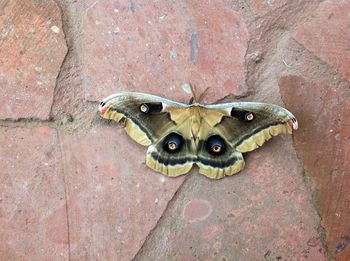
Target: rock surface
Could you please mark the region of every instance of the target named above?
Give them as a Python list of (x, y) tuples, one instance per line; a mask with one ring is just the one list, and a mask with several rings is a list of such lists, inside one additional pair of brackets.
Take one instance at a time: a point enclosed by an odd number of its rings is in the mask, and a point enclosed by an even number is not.
[(0, 260), (68, 260), (68, 234), (64, 178), (61, 170), (61, 158), (57, 134), (56, 130), (46, 127), (9, 129), (1, 127), (0, 132), (0, 254)]
[[(157, 229), (151, 236), (139, 256), (139, 260), (265, 260), (302, 260), (306, 259), (315, 260), (325, 260), (323, 249), (317, 230), (319, 220), (303, 182), (302, 169), (288, 139), (276, 138), (257, 151), (249, 154), (246, 158), (247, 166), (240, 174), (214, 182), (194, 172), (184, 185), (181, 193), (172, 206), (165, 214)], [(311, 247), (310, 241), (315, 242)]]
[(62, 28), (61, 13), (59, 8), (54, 1), (45, 1), (45, 3), (41, 3), (37, 1), (11, 1), (6, 0), (0, 2), (0, 83), (1, 87), (0, 106), (0, 119), (36, 118), (44, 120), (49, 118), (56, 81), (61, 65), (67, 51)]
[(233, 10), (223, 1), (200, 1), (195, 3), (190, 1), (179, 1), (175, 4), (162, 1), (154, 3), (130, 1), (122, 3), (106, 1), (90, 1), (91, 5), (86, 8), (84, 51), (85, 55), (84, 66), (84, 74), (87, 99), (94, 101), (99, 100), (118, 91), (143, 91), (188, 103), (189, 98), (181, 89), (182, 85), (189, 82), (195, 85), (199, 94), (210, 86), (206, 101), (213, 102), (231, 93), (238, 96), (245, 95), (246, 89), (245, 82), (244, 57), (247, 46), (248, 35), (246, 27), (239, 14)]
[(350, 249), (347, 247), (350, 242), (350, 225), (347, 218), (350, 217), (350, 195), (346, 192), (348, 187), (350, 187), (350, 165), (349, 161), (350, 149), (350, 131), (349, 127), (350, 121), (350, 84), (338, 86), (337, 90), (331, 88), (322, 82), (308, 82), (301, 77), (291, 75), (281, 78), (280, 83), (283, 97), (285, 102), (298, 116), (301, 128), (295, 135), (294, 143), (299, 156), (303, 163), (305, 170), (310, 177), (312, 182), (322, 220), (321, 224), (326, 231), (326, 238), (329, 251), (339, 260), (348, 260), (350, 256)]
[[(132, 260), (350, 260), (349, 193), (350, 104), (348, 34), (350, 5), (347, 1), (300, 0), (192, 1), (119, 1), (100, 0), (0, 1), (0, 83), (2, 92), (0, 105), (0, 260)], [(294, 135), (275, 138), (256, 151), (245, 155), (246, 168), (236, 176), (213, 182), (199, 174), (195, 167), (186, 178), (168, 179), (144, 166), (146, 149), (132, 141), (119, 126), (98, 119), (96, 101), (120, 90), (147, 92), (187, 103), (190, 98), (180, 88), (187, 82), (195, 84), (199, 93), (210, 86), (205, 102), (244, 100), (264, 101), (285, 106), (297, 116), (301, 127)]]
[(349, 17), (350, 9), (350, 1), (342, 0), (336, 2), (328, 0), (320, 4), (309, 21), (303, 25), (295, 32), (294, 37), (295, 39), (318, 57), (326, 62), (340, 73), (346, 80), (350, 81), (350, 52), (348, 44), (350, 40), (350, 21)]
[(65, 175), (67, 184), (68, 209), (70, 233), (71, 258), (77, 260), (85, 259), (92, 260), (100, 259), (105, 260), (130, 260), (136, 255), (150, 231), (154, 228), (174, 194), (182, 183), (183, 179), (170, 179), (154, 172), (145, 166), (145, 149), (132, 143), (122, 129), (114, 127), (95, 128), (87, 133), (77, 133), (73, 134), (61, 133)]

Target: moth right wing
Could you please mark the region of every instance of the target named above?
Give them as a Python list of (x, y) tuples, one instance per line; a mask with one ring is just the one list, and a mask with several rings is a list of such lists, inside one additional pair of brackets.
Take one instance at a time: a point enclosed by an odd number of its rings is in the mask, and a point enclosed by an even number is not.
[(273, 136), (288, 132), (290, 133), (294, 130), (298, 128), (297, 120), (289, 111), (281, 107), (271, 104), (247, 102), (241, 103), (233, 103), (203, 106), (201, 114), (203, 123), (201, 127), (200, 140), (201, 140), (197, 155), (198, 155), (197, 164), (200, 168), (200, 173), (214, 179), (221, 178), (225, 176), (232, 175), (243, 169), (245, 164), (242, 154), (253, 150), (261, 146)]
[(212, 105), (205, 106), (206, 109), (213, 110), (220, 110), (223, 114), (221, 121), (215, 125), (215, 130), (229, 142), (234, 147), (236, 151), (244, 153), (254, 150), (262, 145), (272, 137), (284, 133), (291, 133), (298, 128), (298, 123), (294, 115), (285, 108), (272, 104), (252, 102), (240, 102), (236, 103), (232, 103)]

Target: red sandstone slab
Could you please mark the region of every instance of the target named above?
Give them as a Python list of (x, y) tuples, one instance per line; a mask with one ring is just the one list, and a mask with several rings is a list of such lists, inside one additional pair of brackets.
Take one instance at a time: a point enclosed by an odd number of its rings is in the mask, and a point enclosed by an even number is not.
[(121, 128), (114, 126), (110, 127), (106, 126), (92, 129), (87, 133), (78, 133), (72, 134), (62, 133), (65, 169), (67, 184), (68, 202), (71, 251), (71, 257), (75, 260), (130, 260), (139, 250), (150, 231), (156, 226), (158, 220), (162, 215), (169, 201), (183, 181), (183, 178), (171, 179), (154, 172), (145, 165), (146, 148), (134, 143)]
[(213, 181), (199, 175), (194, 175), (187, 181), (172, 208), (166, 212), (161, 223), (149, 240), (137, 260), (326, 260), (318, 232), (319, 218), (311, 202), (311, 198), (305, 186), (303, 179), (303, 170), (299, 163), (289, 138), (275, 138), (260, 149), (247, 155), (246, 160), (247, 165), (245, 170), (234, 176), (217, 181)]
[(87, 100), (99, 100), (109, 95), (123, 90), (147, 92), (184, 102), (188, 102), (189, 98), (181, 89), (182, 84), (189, 82), (197, 86), (198, 91), (203, 92), (207, 87), (211, 88), (205, 101), (212, 102), (229, 94), (244, 95), (247, 90), (245, 86), (245, 79), (244, 56), (246, 51), (248, 38), (247, 30), (239, 14), (223, 1), (159, 1), (150, 3), (146, 1), (130, 1), (118, 2), (116, 1), (88, 1), (86, 10), (84, 32), (84, 76)]
[(252, 12), (257, 15), (260, 16), (266, 15), (267, 13), (272, 12), (279, 8), (283, 7), (285, 5), (289, 4), (294, 0), (277, 0), (279, 1), (271, 0), (248, 0), (247, 2)]
[(350, 213), (350, 164), (349, 160), (350, 150), (350, 113), (349, 84), (347, 83), (333, 88), (321, 82), (308, 82), (300, 76), (290, 75), (281, 78), (279, 82), (282, 96), (288, 108), (292, 110), (299, 119), (300, 129), (295, 135), (294, 144), (297, 151), (312, 182), (321, 216), (322, 220), (322, 225), (326, 231), (326, 240), (330, 254), (337, 260), (350, 260), (350, 225), (349, 221)]
[(15, 129), (0, 128), (0, 255), (0, 260), (68, 260), (68, 237), (64, 182), (61, 171), (59, 146), (56, 131), (47, 127), (40, 127), (31, 129), (13, 128)]
[(350, 53), (349, 49), (350, 35), (350, 21), (349, 17), (350, 9), (350, 2), (345, 0), (335, 1), (328, 0), (321, 3), (309, 21), (299, 27), (294, 36), (295, 39), (318, 57), (330, 65), (341, 74), (345, 79), (350, 80)]
[(65, 56), (67, 49), (62, 28), (61, 13), (59, 8), (54, 1), (5, 1), (0, 2), (0, 84), (1, 88), (0, 103), (0, 119), (36, 118), (43, 119), (48, 119), (51, 107), (56, 80), (62, 62)]

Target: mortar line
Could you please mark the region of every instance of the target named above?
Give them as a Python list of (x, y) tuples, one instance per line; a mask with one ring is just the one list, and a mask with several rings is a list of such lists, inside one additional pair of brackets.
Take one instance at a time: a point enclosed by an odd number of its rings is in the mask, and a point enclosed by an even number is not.
[(70, 220), (69, 216), (68, 197), (68, 193), (66, 175), (66, 163), (65, 165), (66, 159), (64, 151), (63, 143), (61, 139), (61, 135), (60, 131), (56, 129), (57, 133), (57, 136), (59, 144), (59, 148), (61, 156), (61, 161), (62, 171), (64, 186), (65, 207), (66, 215), (67, 235), (68, 251), (68, 260), (70, 261), (71, 259), (71, 241), (70, 228), (70, 224), (69, 220)]
[(65, 23), (63, 15), (64, 15), (64, 12), (61, 6), (58, 2), (55, 1), (55, 5), (56, 4), (58, 8), (60, 13), (62, 30), (64, 35), (64, 42), (67, 49), (67, 50), (64, 57), (63, 58), (58, 70), (58, 72), (56, 76), (54, 88), (52, 97), (51, 102), (51, 106), (49, 112), (49, 116), (51, 119), (52, 115), (52, 111), (54, 106), (54, 101), (55, 95), (57, 91), (58, 84), (62, 71), (62, 69), (70, 52), (70, 46), (68, 46), (67, 37), (67, 35), (65, 29)]
[[(145, 246), (149, 240), (150, 238), (160, 225), (164, 219), (165, 217), (166, 212), (167, 212), (170, 210), (174, 203), (178, 198), (184, 186), (188, 182), (190, 175), (186, 175), (184, 180), (180, 186), (178, 188), (171, 199), (168, 201), (166, 206), (164, 210), (154, 226), (149, 232), (146, 237), (136, 254), (130, 259), (133, 261), (135, 261), (142, 253)], [(190, 173), (193, 174), (195, 173)]]

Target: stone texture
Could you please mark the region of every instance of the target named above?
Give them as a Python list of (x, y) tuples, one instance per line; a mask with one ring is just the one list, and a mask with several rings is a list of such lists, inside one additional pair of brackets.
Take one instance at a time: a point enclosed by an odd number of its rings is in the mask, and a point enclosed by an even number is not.
[(122, 90), (147, 92), (188, 103), (189, 98), (181, 89), (182, 84), (190, 82), (196, 86), (199, 93), (210, 87), (205, 102), (212, 102), (231, 93), (235, 95), (244, 95), (247, 90), (245, 83), (244, 56), (246, 51), (248, 37), (244, 22), (240, 18), (239, 14), (234, 11), (223, 1), (213, 1), (209, 0), (196, 2), (183, 0), (174, 2), (160, 1), (151, 4), (147, 1), (127, 1), (123, 2), (103, 1), (91, 1), (87, 4), (84, 31), (84, 75), (87, 99), (95, 101)]
[(308, 175), (311, 179), (321, 217), (321, 223), (326, 232), (326, 240), (330, 253), (337, 260), (350, 260), (350, 226), (349, 222), (350, 212), (350, 165), (349, 161), (350, 153), (350, 87), (349, 83), (343, 83), (335, 87), (328, 86), (322, 82), (309, 82), (299, 76), (290, 75), (280, 78), (280, 84), (282, 96), (288, 108), (294, 112), (300, 123), (300, 130), (294, 135), (294, 145)]
[(293, 0), (281, 0), (277, 1), (273, 0), (248, 0), (247, 3), (254, 14), (259, 15), (257, 16), (262, 16), (267, 14), (270, 13), (275, 15), (274, 11), (277, 9), (282, 7), (282, 6), (290, 4)]
[(260, 149), (246, 155), (247, 166), (244, 170), (235, 176), (223, 179), (215, 182), (195, 173), (185, 183), (172, 208), (168, 210), (157, 228), (149, 238), (142, 251), (136, 260), (307, 260), (325, 260), (324, 251), (317, 231), (319, 222), (318, 216), (311, 203), (311, 199), (303, 180), (303, 171), (294, 152), (289, 137), (275, 138)]
[(61, 174), (60, 158), (58, 142), (56, 131), (47, 127), (39, 127), (31, 129), (17, 128), (12, 129), (0, 128), (0, 255), (0, 260), (68, 260), (68, 242), (67, 219), (65, 204), (65, 192), (63, 178)]
[(122, 129), (114, 127), (102, 127), (93, 129), (87, 133), (76, 133), (72, 134), (62, 133), (62, 137), (65, 169), (67, 184), (70, 235), (71, 251), (71, 258), (75, 260), (131, 260), (141, 247), (146, 237), (157, 223), (168, 203), (184, 179), (170, 179), (154, 172), (144, 164), (146, 149), (130, 140)]
[(54, 1), (18, 1), (5, 0), (0, 2), (0, 83), (1, 87), (0, 104), (0, 119), (35, 118), (44, 119), (48, 119), (52, 102), (55, 85), (61, 64), (67, 51), (62, 28), (61, 13)]
[[(0, 101), (0, 119), (35, 118), (48, 119), (57, 75), (60, 74), (52, 122), (24, 121), (4, 121), (0, 124), (12, 128), (0, 128), (0, 260), (131, 260), (135, 255), (138, 260), (327, 260), (321, 241), (325, 242), (333, 260), (350, 260), (349, 196), (349, 83), (338, 80), (340, 75), (349, 80), (348, 53), (349, 1), (290, 0), (202, 1), (130, 1), (92, 0), (64, 1), (2, 0), (0, 4), (0, 83), (2, 90)], [(300, 74), (317, 81), (305, 80), (296, 75), (280, 78), (281, 92), (286, 105), (299, 119), (300, 129), (293, 135), (300, 163), (294, 153), (290, 137), (275, 138), (258, 151), (245, 155), (247, 165), (245, 170), (233, 177), (214, 182), (192, 171), (179, 191), (184, 179), (167, 179), (144, 166), (146, 149), (134, 143), (120, 128), (94, 120), (95, 104), (85, 100), (95, 101), (120, 90), (149, 92), (187, 103), (189, 99), (180, 88), (184, 82), (194, 83), (201, 93), (206, 87), (212, 87), (205, 102), (212, 102), (230, 93), (237, 96), (246, 95), (245, 66), (252, 99), (282, 104), (277, 80), (282, 74)], [(65, 13), (65, 31), (69, 36), (70, 53), (63, 69), (59, 69), (66, 51), (59, 10), (55, 3), (61, 4)], [(55, 130), (48, 127), (30, 127), (34, 125), (56, 125), (60, 133), (59, 143)], [(310, 179), (315, 196), (313, 200), (304, 183)], [(323, 225), (326, 239), (321, 238)], [(244, 62), (248, 40), (249, 51)], [(322, 219), (315, 213), (314, 203)]]
[(342, 75), (345, 79), (350, 80), (350, 53), (349, 49), (350, 33), (350, 21), (349, 17), (350, 9), (350, 2), (346, 0), (333, 1), (327, 0), (320, 4), (318, 8), (314, 13), (312, 17), (309, 21), (298, 28), (294, 35), (295, 39), (318, 57), (330, 65)]

